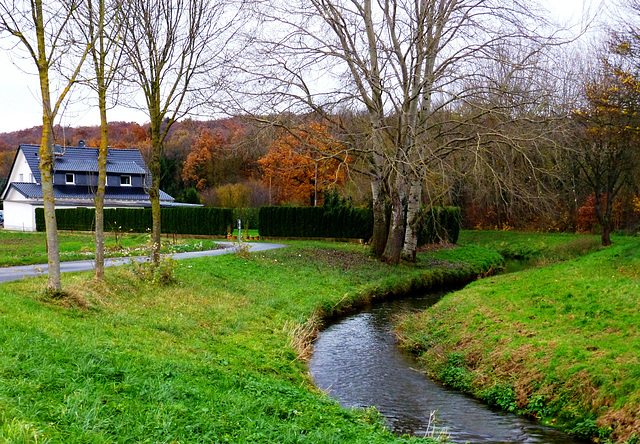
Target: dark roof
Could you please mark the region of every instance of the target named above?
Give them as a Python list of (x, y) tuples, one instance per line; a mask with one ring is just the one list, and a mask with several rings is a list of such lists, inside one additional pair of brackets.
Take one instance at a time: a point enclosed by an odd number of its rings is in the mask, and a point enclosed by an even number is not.
[[(95, 148), (61, 147), (56, 147), (55, 152), (60, 154), (55, 156), (54, 169), (58, 171), (67, 172), (98, 172), (98, 163), (97, 158), (99, 149)], [(133, 149), (109, 149), (107, 156), (107, 173), (122, 174), (145, 174), (146, 170), (146, 165), (139, 150)], [(23, 145), (20, 146), (32, 171), (34, 179), (37, 183), (41, 183), (41, 178), (38, 164), (39, 162), (39, 146), (35, 145)]]
[[(145, 192), (143, 188), (133, 187), (105, 187), (105, 201), (114, 200), (149, 201), (149, 195)], [(94, 189), (86, 186), (66, 185), (54, 185), (54, 199), (94, 199)], [(30, 183), (18, 183), (14, 182), (9, 186), (15, 189), (27, 198), (36, 199), (42, 199), (42, 189), (40, 184)], [(173, 197), (161, 190), (160, 193), (160, 201), (174, 201)]]
[[(98, 163), (97, 159), (72, 159), (63, 157), (56, 159), (55, 170), (65, 172), (85, 172), (98, 173)], [(136, 174), (140, 175), (145, 174), (145, 170), (134, 162), (115, 162), (107, 160), (106, 173), (127, 174)]]

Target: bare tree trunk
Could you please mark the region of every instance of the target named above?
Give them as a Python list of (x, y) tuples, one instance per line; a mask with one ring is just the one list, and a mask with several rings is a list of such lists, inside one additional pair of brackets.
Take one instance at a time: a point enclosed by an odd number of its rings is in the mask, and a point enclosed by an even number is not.
[(104, 279), (104, 203), (106, 184), (106, 169), (108, 149), (108, 125), (106, 113), (106, 92), (104, 88), (99, 88), (99, 102), (101, 121), (101, 138), (98, 156), (98, 185), (95, 198), (95, 259), (95, 278), (99, 280)]
[(373, 234), (371, 242), (372, 253), (377, 257), (381, 257), (383, 255), (385, 248), (388, 234), (389, 222), (387, 219), (386, 204), (386, 194), (384, 190), (384, 183), (383, 178), (374, 175), (371, 180), (372, 193), (373, 197), (373, 217), (374, 221), (373, 226)]
[(406, 179), (402, 173), (398, 173), (396, 180), (396, 186), (391, 193), (391, 200), (392, 210), (388, 236), (385, 249), (381, 259), (385, 262), (394, 265), (399, 263), (403, 247), (405, 230), (405, 218), (404, 203), (406, 184)]
[[(49, 117), (51, 112), (48, 100), (43, 99), (43, 125), (41, 143), (39, 151), (40, 157), (39, 168), (40, 166), (42, 192), (43, 196), (45, 223), (48, 258), (48, 282), (47, 289), (51, 292), (61, 292), (60, 260), (54, 195), (53, 184), (53, 158), (52, 125)], [(47, 80), (41, 80), (41, 86), (43, 94), (43, 98), (48, 96), (48, 75), (44, 74)]]
[(61, 292), (60, 260), (54, 197), (54, 174), (53, 123), (58, 111), (75, 82), (92, 43), (88, 43), (81, 55), (76, 59), (77, 63), (70, 63), (75, 67), (72, 73), (65, 73), (62, 77), (67, 81), (61, 85), (57, 100), (52, 104), (49, 76), (49, 70), (54, 66), (63, 68), (65, 64), (59, 63), (61, 59), (72, 60), (74, 55), (72, 48), (75, 42), (72, 28), (67, 25), (77, 6), (74, 2), (61, 2), (54, 4), (47, 4), (46, 17), (42, 0), (31, 0), (31, 2), (0, 2), (0, 32), (7, 32), (20, 41), (29, 58), (33, 60), (38, 71), (42, 103), (43, 121), (39, 164), (44, 207), (48, 257), (48, 291)]
[[(80, 26), (83, 26), (83, 21), (88, 21), (88, 32), (86, 36), (88, 42), (94, 42), (91, 49), (96, 79), (94, 88), (97, 92), (100, 117), (101, 136), (98, 154), (98, 181), (95, 199), (95, 280), (102, 280), (104, 276), (104, 203), (106, 188), (106, 170), (109, 144), (108, 135), (107, 106), (107, 95), (108, 85), (113, 81), (119, 60), (119, 51), (114, 39), (109, 37), (106, 30), (107, 12), (107, 7), (104, 0), (97, 0), (97, 12), (93, 0), (88, 0), (86, 4), (88, 9), (86, 17), (80, 17)], [(111, 37), (115, 35), (125, 38), (118, 27), (111, 29)], [(114, 56), (108, 68), (107, 58), (112, 52)]]
[(610, 221), (607, 220), (606, 222), (602, 224), (601, 238), (601, 242), (602, 246), (608, 246), (612, 245), (612, 243), (610, 237), (610, 233), (611, 229), (610, 224), (611, 226)]
[(40, 157), (39, 165), (41, 176), (41, 183), (43, 199), (48, 259), (48, 290), (52, 292), (61, 292), (60, 262), (54, 192), (53, 186), (54, 178), (53, 172), (54, 162), (52, 109), (50, 95), (49, 70), (49, 64), (47, 60), (42, 0), (35, 1), (36, 10), (34, 15), (36, 30), (38, 57), (37, 63), (41, 90), (43, 110), (43, 122), (41, 142), (39, 151)]
[[(152, 237), (151, 260), (155, 266), (158, 266), (160, 261), (161, 239), (161, 217), (160, 194), (160, 178), (161, 172), (160, 159), (162, 151), (162, 142), (160, 141), (161, 121), (152, 122), (151, 126), (152, 138), (152, 151), (149, 166), (150, 173), (152, 177), (152, 184), (149, 193), (151, 203), (153, 223), (152, 224)], [(155, 115), (157, 116), (160, 114), (158, 110)]]
[(402, 258), (407, 261), (416, 262), (416, 253), (417, 253), (419, 218), (422, 195), (422, 184), (420, 178), (414, 177), (411, 178), (410, 189), (408, 198), (407, 213), (407, 220), (404, 243), (402, 254)]

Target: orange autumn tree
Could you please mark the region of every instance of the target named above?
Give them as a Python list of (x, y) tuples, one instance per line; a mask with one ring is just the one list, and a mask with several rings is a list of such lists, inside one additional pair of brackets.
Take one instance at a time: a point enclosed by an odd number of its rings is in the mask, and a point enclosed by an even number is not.
[(202, 191), (212, 186), (216, 185), (216, 170), (214, 162), (219, 155), (220, 150), (227, 142), (219, 132), (214, 136), (207, 130), (201, 132), (199, 136), (195, 141), (193, 147), (184, 164), (182, 174), (183, 181), (191, 186), (195, 186), (198, 191)]
[(582, 178), (593, 193), (595, 215), (601, 228), (601, 241), (603, 246), (611, 245), (610, 233), (613, 227), (612, 215), (615, 202), (621, 190), (632, 183), (637, 169), (640, 164), (640, 80), (629, 72), (605, 66), (600, 76), (587, 84), (585, 88), (585, 108), (574, 113), (576, 149), (574, 151), (574, 158), (581, 171)]
[(263, 170), (262, 181), (269, 187), (271, 203), (294, 203), (314, 206), (320, 204), (322, 193), (325, 189), (342, 184), (346, 177), (348, 163), (350, 159), (342, 145), (335, 141), (325, 126), (318, 123), (310, 123), (284, 133), (273, 142), (267, 155), (257, 161)]

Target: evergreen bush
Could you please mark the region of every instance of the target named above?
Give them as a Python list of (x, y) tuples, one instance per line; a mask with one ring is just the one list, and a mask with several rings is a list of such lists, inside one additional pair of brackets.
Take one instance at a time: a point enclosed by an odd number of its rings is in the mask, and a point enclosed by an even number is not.
[(455, 244), (457, 242), (461, 228), (461, 220), (462, 222), (461, 209), (458, 207), (423, 207), (419, 215), (420, 221), (418, 227), (418, 246), (444, 241)]

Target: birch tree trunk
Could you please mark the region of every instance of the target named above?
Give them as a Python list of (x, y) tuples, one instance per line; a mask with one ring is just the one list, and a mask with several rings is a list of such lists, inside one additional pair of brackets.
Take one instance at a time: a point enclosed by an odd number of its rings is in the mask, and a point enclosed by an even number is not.
[(419, 217), (422, 198), (422, 180), (418, 177), (412, 177), (411, 179), (407, 207), (407, 220), (405, 236), (402, 254), (402, 259), (413, 262), (415, 262), (416, 258), (418, 239)]

